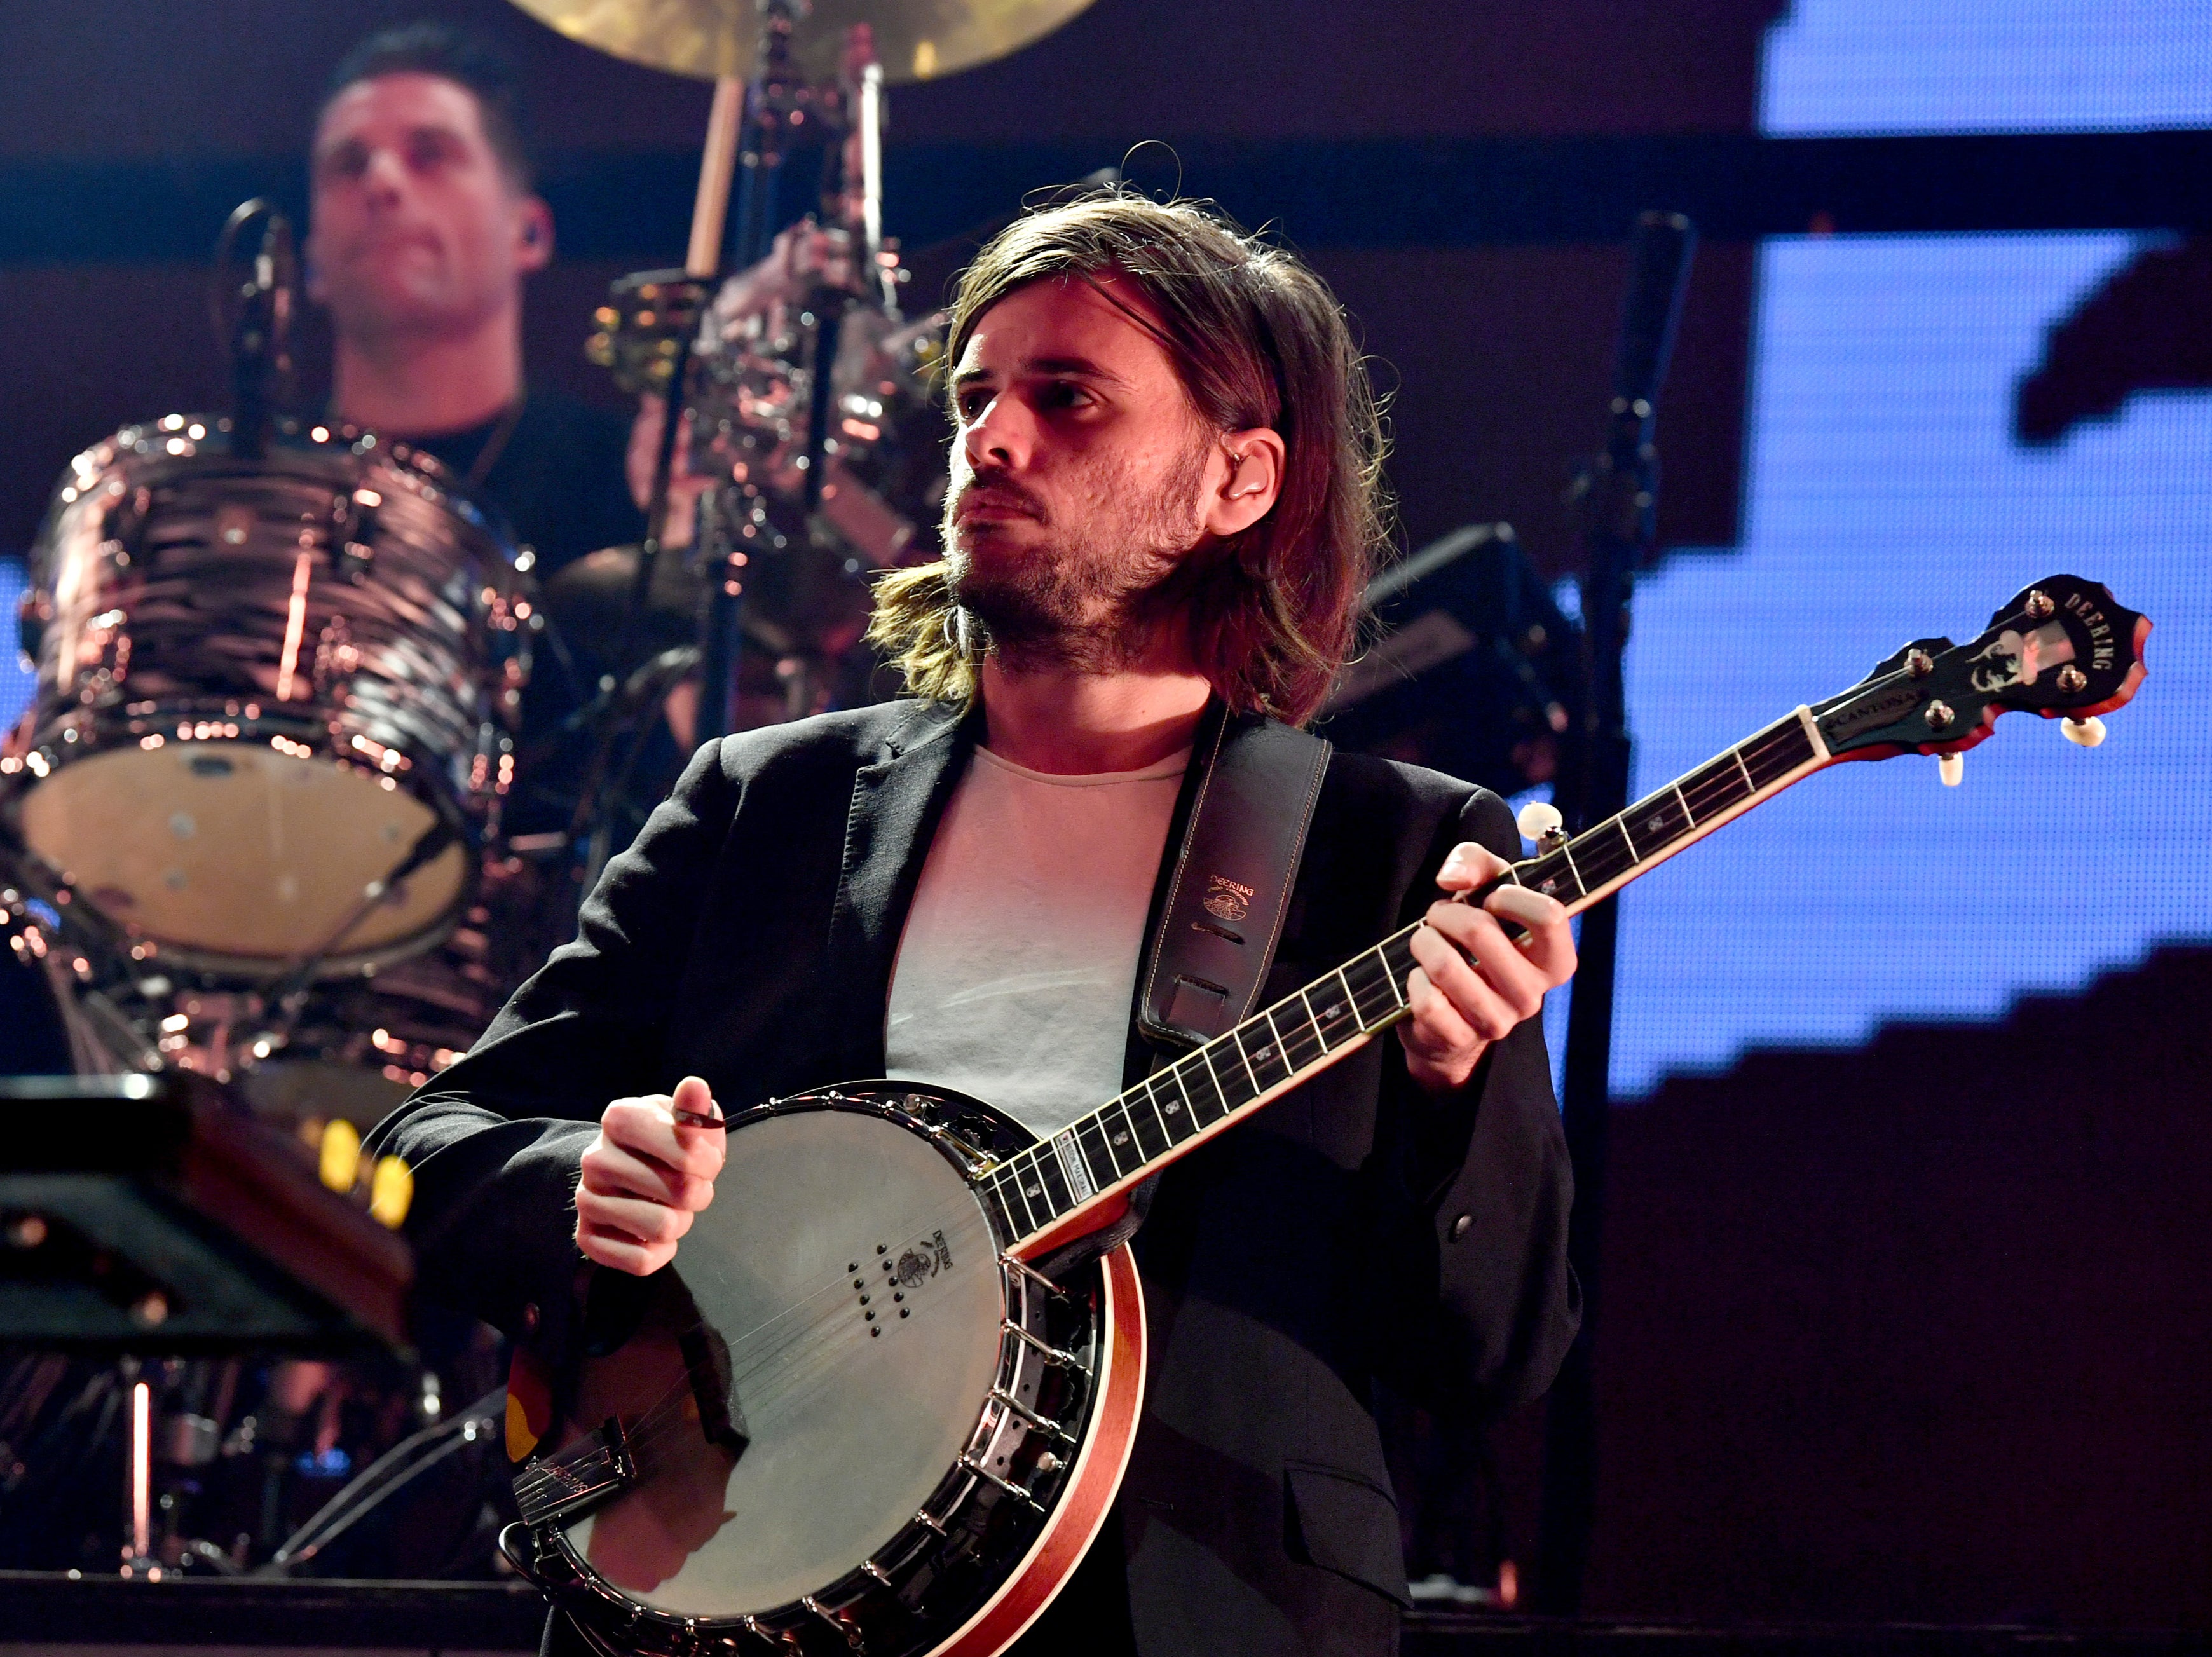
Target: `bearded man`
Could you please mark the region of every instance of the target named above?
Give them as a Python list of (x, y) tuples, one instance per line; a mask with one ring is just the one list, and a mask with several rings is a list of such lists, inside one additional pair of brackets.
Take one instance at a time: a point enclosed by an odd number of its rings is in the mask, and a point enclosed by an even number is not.
[[(854, 1076), (921, 1077), (988, 1099), (1044, 1137), (1146, 1073), (1158, 1059), (1134, 1020), (1148, 938), (1218, 731), (1310, 716), (1344, 661), (1378, 548), (1381, 431), (1359, 359), (1336, 303), (1310, 270), (1195, 206), (1109, 193), (1031, 214), (987, 246), (963, 279), (950, 337), (955, 439), (943, 562), (884, 580), (875, 630), (904, 665), (913, 699), (742, 734), (708, 746), (584, 907), (580, 934), (523, 987), (479, 1046), (378, 1131), (416, 1168), (422, 1286), (551, 1351), (576, 1337), (576, 1272), (648, 1274), (673, 1259), (723, 1164), (716, 1113)], [(1456, 1408), (1500, 1409), (1547, 1385), (1578, 1320), (1564, 1246), (1571, 1185), (1536, 1011), (1574, 963), (1559, 906), (1509, 884), (1476, 905), (1439, 900), (1486, 883), (1520, 845), (1503, 803), (1452, 779), (1376, 759), (1334, 755), (1321, 778), (1268, 982), (1273, 998), (1416, 922), (1399, 1041), (1370, 1041), (1164, 1170), (1133, 1238), (1153, 1339), (1143, 1415), (1115, 1512), (1066, 1590), (1018, 1644), (1023, 1653), (1385, 1654), (1407, 1595), (1395, 1513), (1370, 1407), (1376, 1381)]]

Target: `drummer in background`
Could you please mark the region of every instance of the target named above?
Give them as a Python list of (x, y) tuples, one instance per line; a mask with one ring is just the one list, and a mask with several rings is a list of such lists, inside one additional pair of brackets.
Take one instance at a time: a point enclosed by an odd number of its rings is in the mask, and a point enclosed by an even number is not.
[[(312, 221), (305, 250), (308, 294), (328, 311), (336, 338), (327, 417), (414, 442), (504, 509), (520, 542), (534, 548), (539, 579), (593, 549), (641, 539), (645, 521), (624, 476), (629, 419), (526, 385), (520, 333), (524, 278), (548, 264), (555, 244), (551, 213), (534, 193), (516, 83), (502, 58), (483, 43), (447, 26), (423, 22), (377, 34), (357, 46), (339, 64), (317, 115), (310, 157)], [(581, 701), (582, 685), (562, 684), (556, 664), (544, 663), (526, 694), (524, 745), (547, 753), (507, 809), (509, 832), (565, 828), (582, 758), (580, 739), (556, 748), (547, 739)], [(0, 958), (0, 1074), (67, 1071), (73, 1058), (41, 974)], [(671, 737), (657, 735), (659, 763), (635, 766), (641, 820), (681, 759)]]
[[(486, 42), (444, 23), (423, 21), (377, 33), (355, 47), (335, 70), (315, 125), (310, 161), (311, 212), (305, 259), (307, 294), (329, 313), (335, 338), (328, 417), (414, 444), (504, 511), (541, 584), (587, 553), (642, 539), (646, 520), (626, 472), (630, 419), (527, 383), (520, 329), (525, 279), (550, 263), (556, 237), (550, 209), (535, 193), (518, 82), (504, 59)], [(566, 839), (592, 769), (597, 731), (585, 711), (610, 664), (592, 653), (592, 640), (547, 636), (524, 695), (517, 782), (503, 813), (509, 836)], [(654, 720), (611, 774), (620, 778), (614, 831), (623, 844), (676, 777), (687, 749), (663, 722)]]
[(621, 415), (528, 385), (521, 351), (524, 278), (548, 264), (555, 246), (551, 211), (535, 193), (515, 77), (488, 45), (446, 25), (423, 22), (376, 34), (355, 48), (336, 70), (315, 126), (311, 161), (311, 225), (306, 245), (307, 292), (329, 312), (335, 336), (330, 416), (414, 443), (505, 508), (520, 541), (535, 549), (540, 580), (584, 553), (641, 537), (645, 523), (624, 475), (629, 422)]
[[(662, 413), (652, 397), (635, 421), (526, 384), (520, 325), (524, 278), (548, 264), (555, 247), (551, 211), (535, 193), (517, 81), (501, 57), (484, 41), (446, 24), (420, 21), (364, 39), (338, 65), (318, 117), (311, 155), (311, 222), (306, 248), (307, 294), (329, 312), (336, 338), (328, 416), (413, 443), (503, 508), (541, 583), (585, 554), (641, 539)], [(590, 742), (586, 732), (553, 754), (557, 728), (608, 665), (588, 655), (592, 640), (572, 640), (581, 660), (568, 673), (544, 651), (525, 700), (523, 797), (509, 802), (508, 828), (526, 833), (560, 824)], [(783, 230), (767, 258), (727, 282), (713, 308), (722, 330), (827, 285), (860, 291), (857, 264), (847, 240), (808, 222)], [(688, 682), (666, 701), (667, 724), (628, 767), (637, 822), (667, 788), (690, 746), (698, 691)], [(690, 542), (697, 497), (711, 481), (692, 473), (680, 448), (664, 540), (672, 547)]]

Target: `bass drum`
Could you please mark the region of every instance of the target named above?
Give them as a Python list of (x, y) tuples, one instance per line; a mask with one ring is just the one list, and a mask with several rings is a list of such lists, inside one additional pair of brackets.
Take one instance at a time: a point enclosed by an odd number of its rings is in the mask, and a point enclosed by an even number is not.
[[(513, 774), (511, 726), (528, 666), (528, 603), (505, 523), (430, 458), (347, 428), (283, 428), (255, 459), (232, 454), (223, 419), (173, 416), (122, 430), (72, 461), (34, 551), (23, 611), (23, 646), (38, 669), (34, 701), (0, 757), (0, 819), (23, 858), (26, 878), (136, 960), (158, 950), (173, 965), (249, 981), (276, 977), (312, 958), (333, 976), (420, 953), (451, 929), (470, 899), (482, 840)], [(365, 895), (411, 862), (373, 904)]]

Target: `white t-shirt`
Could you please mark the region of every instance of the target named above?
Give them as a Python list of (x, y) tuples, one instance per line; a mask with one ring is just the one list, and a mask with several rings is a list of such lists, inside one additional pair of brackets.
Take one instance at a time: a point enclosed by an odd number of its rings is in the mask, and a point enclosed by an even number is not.
[(927, 857), (892, 974), (885, 1033), (888, 1076), (954, 1088), (996, 1106), (1043, 1138), (1121, 1093), (1127, 1027), (1147, 913), (1189, 750), (1139, 771), (1075, 776), (1041, 774), (981, 749), (947, 807)]

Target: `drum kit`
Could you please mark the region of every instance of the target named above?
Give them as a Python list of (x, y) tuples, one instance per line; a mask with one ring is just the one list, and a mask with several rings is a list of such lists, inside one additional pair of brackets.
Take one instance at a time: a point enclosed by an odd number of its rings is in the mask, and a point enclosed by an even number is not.
[[(311, 1144), (340, 1122), (363, 1129), (465, 1052), (516, 985), (573, 925), (574, 902), (611, 850), (623, 781), (619, 756), (643, 721), (682, 714), (696, 739), (873, 696), (873, 662), (862, 642), (872, 573), (929, 555), (945, 482), (936, 384), (945, 319), (901, 313), (899, 251), (882, 234), (881, 140), (884, 83), (943, 76), (1011, 52), (1065, 22), (1080, 0), (517, 0), (546, 24), (617, 56), (717, 82), (686, 268), (624, 278), (598, 315), (590, 353), (629, 391), (657, 395), (683, 416), (665, 421), (645, 543), (590, 555), (542, 582), (497, 507), (428, 454), (374, 432), (284, 412), (273, 391), (290, 307), (289, 233), (273, 222), (229, 311), (235, 381), (228, 414), (173, 414), (123, 428), (70, 462), (33, 555), (21, 639), (37, 674), (33, 701), (0, 750), (0, 935), (51, 981), (82, 1073), (193, 1073)], [(418, 1438), (440, 1416), (440, 1377), (422, 1361), (384, 1372), (272, 1363), (256, 1383), (201, 1358), (149, 1370), (167, 1379), (137, 1429), (168, 1478), (168, 1569), (300, 1569), (329, 1517), (299, 1522), (301, 1490)], [(581, 715), (596, 738), (566, 834), (514, 834), (503, 813), (533, 761), (522, 692), (551, 652), (586, 662), (599, 689)], [(20, 1449), (40, 1409), (99, 1422), (40, 1357), (0, 1384), (0, 1430)], [(820, 215), (779, 241), (778, 179), (818, 150), (825, 184)], [(215, 1473), (237, 1459), (301, 1488), (254, 1477), (248, 1514)], [(677, 534), (683, 478), (708, 480), (689, 537)], [(379, 1503), (407, 1482), (387, 1456), (374, 1467)], [(337, 1497), (349, 1526), (367, 1509), (359, 1491)]]

